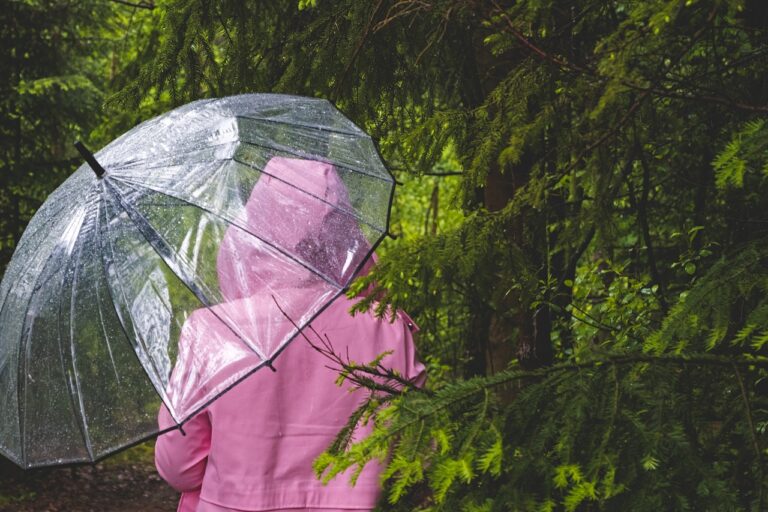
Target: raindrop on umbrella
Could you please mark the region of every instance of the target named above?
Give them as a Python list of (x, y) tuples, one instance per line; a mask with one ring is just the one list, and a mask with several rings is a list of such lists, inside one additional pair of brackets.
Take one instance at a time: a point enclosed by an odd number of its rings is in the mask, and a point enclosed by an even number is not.
[[(386, 232), (394, 181), (381, 161), (372, 140), (327, 101), (290, 96), (253, 94), (194, 102), (143, 123), (93, 155), (80, 143), (78, 149), (87, 161), (49, 197), (30, 222), (0, 284), (0, 451), (23, 468), (93, 461), (157, 434), (156, 415), (161, 399), (180, 424), (253, 371), (271, 365), (285, 345), (348, 286)], [(204, 339), (195, 336), (195, 324), (209, 327), (200, 331), (224, 333)]]

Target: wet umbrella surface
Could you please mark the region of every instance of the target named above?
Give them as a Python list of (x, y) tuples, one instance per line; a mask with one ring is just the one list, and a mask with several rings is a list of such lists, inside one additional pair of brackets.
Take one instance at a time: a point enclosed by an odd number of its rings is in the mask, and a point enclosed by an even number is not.
[[(23, 467), (93, 461), (157, 433), (156, 417), (161, 399), (180, 424), (247, 375), (265, 366), (279, 367), (278, 353), (304, 326), (345, 289), (385, 233), (394, 181), (382, 163), (371, 139), (326, 101), (279, 95), (244, 95), (194, 102), (139, 125), (104, 148), (79, 169), (49, 197), (27, 227), (0, 286), (0, 452)], [(197, 337), (196, 332), (220, 333)]]

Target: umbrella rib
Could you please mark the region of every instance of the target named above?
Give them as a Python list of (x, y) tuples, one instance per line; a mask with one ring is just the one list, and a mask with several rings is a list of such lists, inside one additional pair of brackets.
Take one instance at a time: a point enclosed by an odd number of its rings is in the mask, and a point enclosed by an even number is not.
[[(173, 159), (181, 156), (204, 151), (208, 149), (229, 144), (243, 143), (261, 148), (280, 152), (297, 157), (303, 158), (312, 157), (312, 159), (324, 162), (374, 179), (388, 183), (392, 183), (391, 176), (383, 176), (371, 173), (359, 168), (322, 157), (320, 155), (309, 153), (302, 153), (284, 145), (262, 143), (246, 140), (242, 138), (242, 134), (239, 134), (237, 139), (202, 146), (189, 144), (187, 150), (183, 151), (174, 151), (174, 153), (163, 158), (147, 158), (119, 163), (115, 165), (105, 164), (108, 170), (129, 169), (139, 166), (143, 163), (151, 160), (154, 162)], [(260, 119), (238, 115), (233, 115), (232, 118), (236, 120), (259, 121), (264, 119)], [(370, 137), (364, 134), (352, 134), (363, 140), (370, 139)], [(155, 168), (166, 167), (165, 164), (141, 168)], [(183, 165), (188, 162), (184, 162), (176, 165)], [(204, 143), (205, 139), (198, 141)], [(305, 125), (295, 125), (298, 126), (307, 126)]]
[(179, 278), (191, 291), (205, 307), (210, 307), (212, 302), (199, 286), (195, 283), (192, 277), (186, 275), (186, 265), (183, 267), (175, 262), (182, 259), (180, 255), (174, 253), (162, 236), (154, 230), (145, 218), (125, 201), (120, 191), (115, 188), (112, 184), (107, 182), (105, 187), (114, 195), (121, 208), (128, 216), (144, 239), (163, 261), (171, 267)]
[[(315, 161), (320, 155), (309, 153), (303, 153), (293, 150), (286, 146), (265, 144), (246, 140), (241, 137), (237, 141), (247, 144), (265, 149), (281, 152), (294, 156), (302, 158), (312, 157)], [(361, 169), (340, 163), (336, 161), (328, 159), (318, 160), (362, 175), (381, 181), (388, 183), (392, 183), (392, 180), (382, 176), (366, 172)]]
[[(106, 187), (116, 196), (118, 202), (123, 210), (134, 223), (144, 239), (157, 254), (174, 272), (179, 279), (196, 297), (203, 305), (264, 361), (270, 360), (260, 349), (248, 341), (246, 337), (236, 330), (213, 310), (211, 302), (196, 283), (186, 273), (185, 268), (178, 264), (179, 261), (187, 267), (187, 262), (170, 248), (169, 244), (154, 230), (146, 219), (126, 202), (119, 191), (112, 184), (107, 183)], [(150, 239), (154, 237), (154, 242)]]
[[(241, 230), (257, 239), (275, 250), (295, 263), (301, 266), (320, 277), (334, 288), (341, 288), (341, 286), (331, 278), (313, 267), (312, 265), (299, 259), (273, 243), (252, 232), (234, 219), (216, 212), (204, 205), (193, 202), (187, 199), (160, 189), (147, 185), (141, 184), (122, 178), (115, 178), (113, 175), (112, 179), (123, 182), (133, 187), (141, 187), (180, 201), (206, 212)], [(179, 254), (178, 258), (183, 259)]]
[[(136, 330), (129, 307), (127, 315), (131, 316), (132, 329), (136, 335), (136, 340), (140, 348), (149, 360), (154, 372), (154, 379), (148, 368), (144, 365), (135, 348), (131, 342), (131, 337), (125, 324), (125, 320), (119, 310), (112, 291), (106, 257), (107, 256), (101, 236), (98, 236), (100, 248), (102, 264), (108, 291), (111, 301), (122, 330), (133, 352), (136, 356), (140, 366), (144, 371), (158, 395), (164, 402), (168, 402), (164, 388), (161, 392), (154, 384), (155, 380), (159, 377), (159, 373), (155, 365), (153, 360), (149, 357), (145, 346), (143, 340)], [(114, 254), (114, 250), (111, 239), (111, 229), (107, 218), (106, 226), (109, 245), (112, 256), (111, 263), (113, 263)], [(115, 269), (115, 273), (122, 292), (124, 302), (128, 302), (117, 269)], [(99, 232), (101, 229), (101, 218), (99, 215)], [(102, 202), (106, 203), (102, 196)], [(105, 217), (107, 213), (105, 208)]]
[[(371, 223), (358, 215), (352, 210), (343, 209), (338, 206), (303, 189), (297, 187), (293, 184), (271, 173), (233, 157), (219, 160), (223, 162), (232, 161), (247, 167), (287, 185), (313, 198), (339, 212), (373, 229), (382, 233), (386, 231), (384, 228)], [(183, 201), (212, 213), (206, 208), (189, 200), (176, 195), (170, 194), (156, 186), (145, 184), (126, 176), (118, 176), (112, 175), (111, 179), (148, 189)], [(165, 168), (163, 165), (157, 168)]]
[[(29, 308), (36, 294), (42, 286), (40, 282), (54, 256), (60, 251), (60, 247), (56, 244), (54, 244), (34, 282), (33, 287), (26, 305), (23, 311), (27, 312), (22, 323), (19, 342), (19, 350), (17, 362), (17, 402), (19, 422), (20, 447), (21, 457), (24, 466), (28, 466), (26, 459), (26, 451), (24, 439), (27, 409), (26, 404), (26, 361), (24, 353), (26, 352), (28, 341), (28, 335), (31, 328), (28, 322), (31, 316), (28, 313)], [(24, 398), (24, 403), (22, 408), (22, 395)], [(60, 239), (63, 234), (59, 234), (59, 241)]]
[[(7, 288), (3, 297), (3, 301), (0, 305), (0, 318), (2, 318), (2, 314), (4, 311), (7, 299), (10, 294), (10, 291), (14, 288), (10, 283)], [(19, 277), (23, 276), (32, 264), (34, 260), (33, 258), (30, 258), (19, 273)], [(37, 251), (43, 244), (48, 237), (42, 236), (31, 253), (36, 253)], [(57, 211), (51, 215), (55, 215), (54, 216), (60, 212), (65, 208), (61, 206)], [(36, 234), (39, 229), (42, 229), (43, 226), (39, 226), (32, 234), (32, 235)]]
[[(6, 307), (8, 297), (13, 287), (10, 283), (5, 292), (2, 303), (0, 306), (0, 317), (1, 319)], [(34, 262), (34, 258), (30, 258), (19, 273), (19, 277), (23, 276)], [(41, 247), (47, 238), (42, 236), (35, 246), (34, 253)], [(8, 457), (20, 461), (19, 465), (24, 467), (23, 458), (23, 452), (20, 459), (15, 459), (15, 457)], [(17, 371), (17, 409), (19, 408), (18, 401), (19, 398), (18, 393), (18, 368)], [(20, 446), (23, 451), (23, 441), (20, 440)], [(51, 250), (51, 255), (56, 247), (55, 246)], [(63, 208), (62, 206), (56, 213), (60, 212)], [(21, 349), (18, 355), (20, 360), (21, 354)], [(28, 303), (28, 305), (31, 301), (31, 296)], [(17, 366), (19, 363), (19, 359), (17, 361)], [(47, 265), (47, 261), (43, 266)], [(21, 439), (21, 430), (20, 432), (20, 437)], [(22, 329), (23, 331), (23, 324)]]
[(331, 203), (324, 199), (296, 186), (296, 185), (288, 181), (273, 174), (241, 160), (236, 157), (232, 157), (232, 160), (249, 168), (254, 169), (267, 176), (291, 187), (298, 191), (307, 195), (323, 203), (353, 219), (372, 228), (381, 232), (385, 232), (385, 229), (379, 226), (372, 224), (356, 214), (354, 211), (347, 210)]
[(150, 161), (154, 163), (162, 162), (175, 159), (179, 157), (203, 152), (221, 146), (234, 145), (239, 142), (235, 140), (202, 146), (195, 146), (187, 151), (176, 151), (171, 155), (160, 158), (144, 158), (136, 160), (131, 160), (124, 162), (120, 162), (110, 165), (108, 162), (106, 165), (110, 171), (119, 170), (129, 170), (138, 167), (145, 169), (149, 169), (180, 165), (191, 163), (204, 163), (212, 160), (210, 158), (196, 162), (182, 162), (181, 164), (163, 165), (143, 166), (142, 164)]
[[(21, 458), (24, 466), (28, 467), (26, 459), (26, 450), (24, 438), (26, 419), (26, 382), (25, 378), (26, 370), (26, 365), (25, 354), (26, 348), (25, 333), (30, 315), (27, 313), (24, 318), (21, 328), (19, 342), (19, 350), (17, 362), (17, 402), (19, 425), (19, 433)], [(28, 311), (30, 305), (37, 291), (37, 286), (40, 279), (56, 251), (56, 247), (54, 246), (47, 258), (40, 272), (36, 278), (33, 288), (24, 310)], [(24, 403), (22, 407), (22, 397), (24, 397)]]
[[(0, 320), (5, 309), (8, 297), (13, 287), (12, 285), (9, 285), (5, 292), (2, 304), (0, 306)], [(31, 257), (26, 263), (23, 268), (19, 273), (19, 277), (23, 276), (30, 267), (35, 260)], [(35, 247), (34, 253), (42, 246), (44, 241), (45, 241), (46, 237), (42, 237), (41, 239)]]
[(366, 136), (363, 132), (357, 133), (334, 128), (328, 128), (318, 125), (312, 125), (301, 123), (295, 123), (277, 119), (273, 119), (247, 114), (241, 114), (236, 116), (236, 117), (250, 120), (261, 121), (272, 124), (279, 124), (291, 127), (298, 127), (339, 134), (364, 138)]
[[(85, 411), (79, 375), (77, 371), (76, 360), (76, 354), (74, 340), (74, 326), (72, 325), (75, 299), (75, 291), (79, 273), (79, 267), (82, 255), (83, 245), (81, 242), (78, 251), (77, 258), (75, 262), (70, 295), (70, 331), (69, 336), (72, 371), (74, 375), (76, 389), (79, 407), (79, 411), (81, 422), (77, 423), (90, 460), (94, 459), (92, 445), (85, 415)], [(72, 253), (70, 253), (64, 266), (65, 271), (62, 274), (62, 278), (60, 284), (57, 329), (57, 336), (59, 344), (60, 360), (62, 368), (62, 372), (66, 375), (63, 353), (61, 330), (62, 302), (62, 298), (67, 272), (72, 261)], [(78, 412), (74, 398), (70, 392), (71, 405), (74, 415)], [(81, 222), (75, 241), (79, 238), (84, 222)]]
[[(120, 377), (115, 362), (108, 334), (104, 322), (104, 318), (101, 305), (101, 295), (99, 292), (99, 285), (94, 281), (94, 286), (100, 323), (105, 342), (107, 346), (107, 350), (109, 354), (116, 380), (119, 386), (120, 384)], [(105, 275), (105, 280), (108, 284), (106, 273)]]

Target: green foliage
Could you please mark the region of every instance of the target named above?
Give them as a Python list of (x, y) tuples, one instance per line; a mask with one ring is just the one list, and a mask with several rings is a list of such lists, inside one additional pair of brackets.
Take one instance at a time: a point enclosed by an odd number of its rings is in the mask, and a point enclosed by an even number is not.
[(765, 240), (761, 239), (738, 249), (735, 253), (724, 256), (711, 267), (706, 274), (689, 289), (682, 293), (679, 301), (664, 319), (660, 328), (649, 336), (644, 346), (646, 350), (658, 353), (669, 351), (681, 352), (688, 351), (728, 351), (738, 346), (739, 352), (761, 354), (768, 325), (768, 287), (767, 246)]
[(317, 0), (299, 0), (298, 5), (298, 9), (301, 10), (318, 7), (317, 6)]
[(743, 128), (736, 132), (731, 140), (717, 156), (712, 163), (716, 173), (716, 184), (719, 189), (725, 189), (729, 187), (743, 187), (745, 183), (745, 173), (759, 171), (758, 177), (764, 177), (768, 172), (768, 130), (763, 119), (756, 119), (746, 123)]
[[(695, 360), (676, 357), (631, 357), (612, 355), (579, 364), (563, 364), (531, 372), (511, 370), (445, 386), (433, 395), (415, 389), (399, 395), (381, 409), (381, 397), (368, 402), (376, 424), (371, 435), (345, 449), (337, 446), (319, 457), (315, 467), (319, 474), (336, 474), (369, 460), (390, 457), (383, 477), (388, 484), (388, 502), (407, 510), (429, 489), (428, 499), (420, 503), (420, 510), (464, 510), (467, 503), (485, 503), (501, 499), (510, 510), (577, 510), (593, 501), (615, 510), (726, 510), (750, 508), (749, 483), (741, 479), (741, 470), (762, 472), (753, 449), (747, 449), (757, 434), (739, 425), (745, 413), (745, 400), (739, 385), (751, 362), (742, 359), (734, 365), (726, 357)], [(494, 396), (514, 388), (515, 398), (510, 405), (501, 404)], [(746, 447), (744, 451), (732, 449), (722, 438), (732, 438), (733, 445)], [(699, 388), (692, 385), (700, 379), (710, 383)], [(517, 383), (525, 381), (537, 383), (521, 388)], [(532, 408), (538, 412), (534, 418), (526, 412)], [(764, 369), (768, 360), (755, 361)], [(710, 457), (718, 462), (714, 466), (706, 462)]]
[[(29, 21), (47, 7), (64, 9), (30, 31), (3, 30), (5, 48), (29, 47), (28, 71), (8, 74), (1, 109), (4, 114), (2, 156), (4, 183), (0, 207), (13, 214), (0, 231), (13, 237), (52, 183), (72, 167), (71, 154), (56, 147), (62, 128), (102, 141), (155, 112), (192, 99), (258, 90), (328, 97), (376, 138), (399, 182), (391, 231), (398, 237), (384, 244), (376, 271), (354, 284), (350, 294), (374, 287), (357, 309), (405, 308), (421, 327), (420, 356), (429, 363), (430, 389), (390, 388), (366, 376), (372, 365), (354, 365), (341, 371), (340, 382), (369, 388), (372, 394), (314, 466), (323, 479), (353, 477), (372, 459), (383, 461), (386, 491), (381, 510), (541, 511), (570, 510), (764, 510), (768, 505), (765, 458), (768, 405), (766, 401), (768, 186), (766, 52), (768, 8), (758, 0), (686, 0), (465, 2), (453, 0), (359, 2), (167, 0), (153, 12), (21, 2), (6, 10)], [(59, 29), (92, 33), (71, 20), (98, 14), (105, 20), (96, 35), (112, 37), (126, 28), (114, 72), (95, 47), (50, 44)], [(56, 169), (37, 172), (52, 181), (43, 187), (28, 175), (38, 153), (62, 158)], [(111, 98), (96, 127), (83, 115), (105, 96)], [(19, 55), (10, 52), (2, 64), (12, 72)], [(13, 199), (32, 194), (34, 201), (16, 206)], [(354, 437), (357, 428), (371, 429), (367, 438)], [(20, 139), (23, 159), (13, 154)], [(61, 109), (48, 116), (52, 100)]]
[[(0, 61), (0, 149), (0, 267), (8, 261), (25, 225), (48, 194), (81, 163), (71, 142), (77, 139), (89, 140), (89, 134), (105, 120), (101, 105), (108, 90), (110, 81), (121, 68), (120, 57), (130, 57), (125, 44), (134, 35), (133, 22), (142, 20), (145, 15), (125, 6), (109, 3), (13, 0), (0, 2)], [(114, 131), (97, 138), (105, 142), (118, 134)]]

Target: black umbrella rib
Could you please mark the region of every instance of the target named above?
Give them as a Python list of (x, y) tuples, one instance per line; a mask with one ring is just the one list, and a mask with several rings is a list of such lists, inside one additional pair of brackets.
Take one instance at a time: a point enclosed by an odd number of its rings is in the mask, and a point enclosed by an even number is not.
[[(77, 252), (72, 279), (70, 297), (70, 329), (69, 336), (71, 360), (71, 366), (74, 377), (77, 396), (77, 405), (70, 388), (70, 396), (73, 415), (80, 415), (79, 429), (90, 460), (94, 460), (94, 455), (86, 418), (79, 375), (76, 364), (76, 356), (73, 327), (71, 323), (73, 322), (74, 296), (79, 274), (79, 267), (82, 255), (84, 242), (81, 241)], [(64, 360), (61, 329), (62, 317), (62, 301), (64, 286), (74, 254), (70, 253), (65, 263), (60, 284), (58, 307), (57, 334), (59, 346), (59, 353), (63, 376), (66, 377), (66, 372)], [(79, 228), (75, 243), (79, 240), (85, 220), (86, 212)]]
[[(0, 306), (0, 320), (2, 317), (2, 315), (5, 309), (6, 303), (12, 289), (13, 289), (13, 285), (9, 284), (7, 288), (3, 297), (3, 301)], [(22, 269), (18, 274), (19, 277), (23, 276), (30, 267), (34, 261), (34, 258), (29, 258), (24, 265)], [(41, 237), (34, 250), (32, 253), (36, 253), (38, 249), (42, 246), (46, 239), (46, 237)]]
[[(386, 232), (385, 228), (373, 224), (364, 219), (353, 210), (344, 209), (303, 189), (299, 188), (295, 185), (260, 168), (238, 159), (234, 157), (216, 160), (221, 162), (232, 161), (242, 165), (283, 183), (300, 192), (311, 197), (350, 218), (373, 229), (382, 233)], [(156, 186), (138, 182), (127, 176), (121, 176), (112, 174), (111, 178), (131, 185), (149, 189), (167, 196), (172, 197), (210, 212), (210, 210), (177, 195), (170, 194)], [(166, 168), (169, 166), (161, 166), (157, 168)]]
[[(142, 166), (141, 170), (159, 169), (173, 167), (183, 167), (190, 164), (204, 163), (218, 161), (234, 161), (280, 181), (322, 202), (354, 219), (363, 224), (382, 232), (387, 231), (383, 228), (373, 224), (359, 216), (352, 210), (346, 210), (306, 191), (297, 187), (293, 184), (278, 177), (258, 167), (239, 159), (235, 156), (204, 160), (197, 162), (182, 162), (174, 164), (166, 164), (147, 166)], [(317, 161), (345, 169), (353, 173), (360, 174), (387, 183), (392, 183), (394, 182), (373, 174), (367, 173), (355, 168), (345, 166), (335, 162), (320, 160)], [(314, 155), (303, 155), (299, 153), (275, 147), (263, 145), (249, 141), (243, 140), (237, 142), (285, 153), (287, 155), (303, 157)], [(139, 166), (139, 164), (133, 165), (129, 166), (110, 167), (110, 171), (129, 170)], [(130, 181), (129, 177), (123, 176), (119, 178), (123, 181)], [(142, 184), (142, 186), (151, 187)], [(113, 174), (113, 178), (117, 177)]]
[[(54, 259), (53, 257), (61, 252), (61, 246), (54, 244), (34, 282), (33, 287), (26, 305), (24, 309), (26, 313), (20, 330), (19, 349), (17, 361), (17, 403), (19, 424), (20, 446), (21, 458), (24, 467), (30, 467), (26, 460), (26, 451), (24, 438), (26, 419), (26, 352), (29, 335), (32, 327), (29, 323), (31, 316), (28, 311), (31, 304), (37, 293), (42, 286), (41, 279), (46, 272), (50, 264)], [(78, 229), (78, 233), (82, 225), (82, 221)], [(22, 407), (22, 397), (24, 397), (24, 402)], [(60, 240), (63, 233), (58, 236)], [(64, 234), (67, 231), (65, 227)]]
[[(148, 170), (172, 168), (177, 167), (187, 168), (192, 165), (203, 164), (219, 161), (224, 161), (231, 160), (231, 156), (218, 158), (210, 157), (199, 160), (184, 160), (175, 162), (170, 158), (154, 160), (144, 160), (128, 165), (123, 165), (114, 167), (110, 167), (110, 172), (117, 171), (133, 171), (136, 169), (143, 172)], [(149, 162), (153, 165), (144, 165)]]
[[(94, 285), (93, 286), (95, 294), (97, 308), (99, 316), (99, 321), (110, 358), (115, 376), (117, 384), (120, 385), (120, 377), (117, 368), (109, 339), (109, 335), (104, 322), (104, 315), (102, 311), (102, 301), (98, 283), (96, 279), (93, 280)], [(94, 228), (95, 237), (100, 238), (100, 229), (98, 208), (98, 204), (97, 202), (96, 225)], [(109, 287), (108, 277), (106, 271), (104, 271), (104, 278), (106, 286)], [(102, 245), (99, 239), (99, 250), (102, 251)], [(128, 340), (128, 344), (130, 345), (130, 340)], [(118, 323), (120, 320), (118, 317)]]
[[(102, 236), (98, 236), (101, 255), (102, 265), (107, 285), (107, 290), (121, 329), (131, 349), (137, 359), (140, 366), (155, 389), (161, 400), (164, 398), (154, 385), (155, 380), (159, 376), (159, 372), (155, 365), (153, 360), (148, 354), (142, 338), (138, 334), (131, 318), (131, 323), (132, 329), (136, 335), (136, 339), (138, 346), (149, 360), (151, 366), (155, 374), (155, 379), (149, 370), (143, 363), (136, 349), (131, 342), (131, 337), (126, 326), (126, 322), (118, 308), (112, 289), (110, 281), (110, 276), (108, 268), (110, 264), (114, 264), (111, 257), (108, 263), (106, 253), (102, 239)], [(111, 243), (111, 231), (105, 207), (104, 215), (108, 239), (110, 247), (110, 251), (114, 256), (114, 250)], [(116, 279), (120, 285), (125, 304), (127, 302), (120, 278), (115, 268)], [(99, 215), (99, 233), (101, 230), (101, 218)], [(102, 197), (102, 201), (105, 205), (107, 203)], [(106, 180), (102, 180), (102, 186)], [(129, 307), (128, 314), (131, 315)]]
[[(117, 368), (109, 339), (109, 335), (104, 322), (104, 317), (101, 306), (101, 295), (99, 291), (98, 283), (94, 282), (94, 287), (100, 326), (102, 331), (107, 348), (117, 384), (120, 385), (120, 377)], [(105, 282), (107, 279), (105, 275)]]
[(358, 168), (325, 158), (326, 159), (318, 159), (319, 155), (311, 153), (304, 153), (294, 150), (289, 147), (280, 145), (272, 145), (243, 139), (242, 137), (238, 137), (238, 142), (247, 144), (264, 149), (280, 152), (293, 156), (305, 159), (310, 158), (321, 162), (326, 163), (360, 174), (364, 175), (377, 180), (392, 183), (392, 180), (379, 175), (370, 173)]
[(123, 210), (129, 217), (146, 241), (158, 255), (174, 272), (181, 281), (196, 297), (203, 305), (238, 337), (243, 343), (257, 354), (263, 360), (269, 363), (269, 359), (254, 345), (248, 342), (245, 336), (238, 332), (214, 311), (212, 303), (190, 276), (186, 275), (185, 266), (179, 263), (180, 257), (171, 249), (167, 243), (151, 226), (144, 216), (125, 201), (120, 192), (112, 184), (107, 182), (106, 186), (115, 197)]
[[(14, 286), (9, 284), (3, 297), (3, 301), (0, 306), (0, 320), (6, 308), (8, 297)], [(30, 258), (25, 263), (21, 270), (18, 272), (19, 277), (23, 276), (35, 261), (34, 258)], [(32, 253), (36, 253), (38, 249), (42, 246), (46, 239), (46, 237), (41, 237)], [(14, 456), (8, 456), (8, 458), (15, 461), (20, 466), (25, 466), (22, 460), (18, 459)], [(6, 452), (8, 450), (4, 450), (0, 445), (0, 451)], [(17, 409), (18, 407), (18, 394), (17, 396)], [(20, 357), (21, 353), (20, 351), (17, 357)], [(56, 212), (63, 210), (63, 207)], [(51, 249), (53, 253), (55, 247)], [(18, 381), (17, 383), (17, 389), (18, 387)]]
[(122, 195), (111, 183), (107, 183), (106, 188), (113, 194), (121, 208), (129, 217), (144, 238), (163, 260), (170, 263), (173, 270), (204, 306), (209, 307), (214, 304), (194, 281), (191, 276), (186, 275), (186, 269), (177, 263), (178, 259), (167, 243), (154, 229), (143, 215), (125, 201)]
[[(195, 203), (186, 199), (151, 186), (135, 183), (133, 181), (112, 176), (111, 179), (125, 183), (134, 188), (138, 186), (151, 190), (157, 193), (180, 201), (186, 204), (204, 211), (222, 220), (231, 226), (233, 226), (252, 236), (290, 260), (316, 275), (320, 277), (330, 285), (335, 288), (341, 288), (340, 284), (313, 267), (312, 265), (299, 259), (273, 243), (255, 234), (232, 219), (224, 216), (201, 204)], [(140, 213), (136, 212), (147, 225), (155, 236), (159, 236)], [(161, 241), (167, 246), (167, 242)]]
[(324, 199), (296, 186), (296, 185), (286, 180), (246, 162), (239, 160), (236, 156), (231, 159), (240, 164), (260, 172), (260, 173), (287, 185), (294, 189), (319, 201), (337, 211), (363, 224), (381, 232), (385, 232), (384, 228), (375, 225), (365, 220), (354, 212), (349, 210), (344, 209), (327, 201)]

